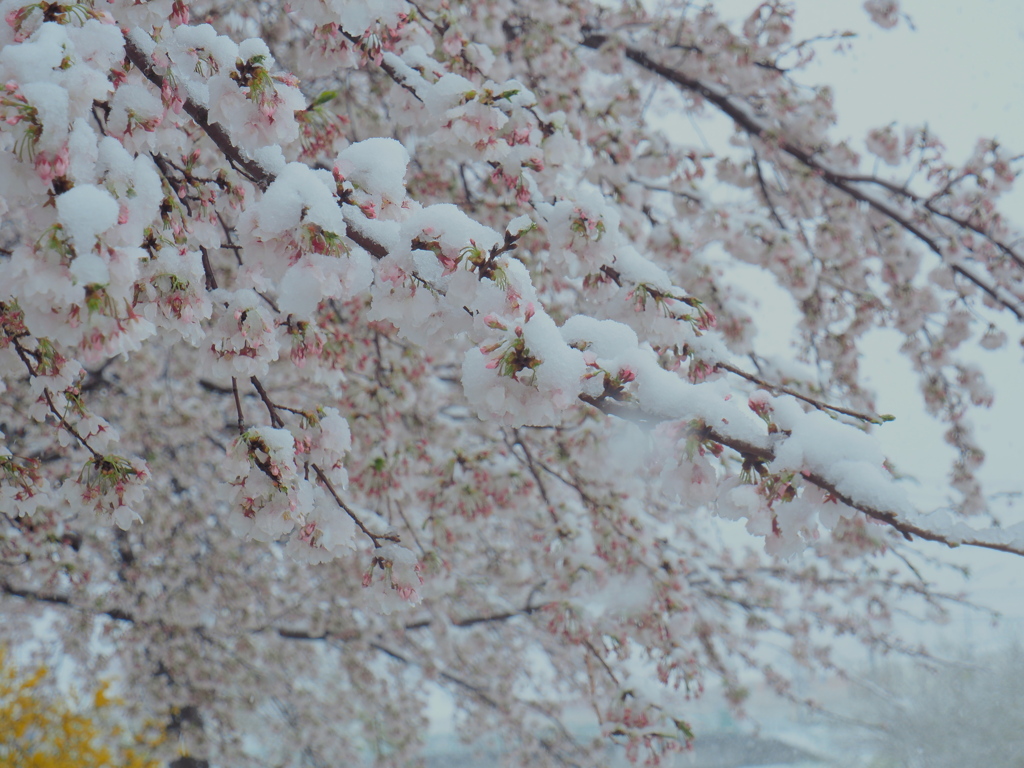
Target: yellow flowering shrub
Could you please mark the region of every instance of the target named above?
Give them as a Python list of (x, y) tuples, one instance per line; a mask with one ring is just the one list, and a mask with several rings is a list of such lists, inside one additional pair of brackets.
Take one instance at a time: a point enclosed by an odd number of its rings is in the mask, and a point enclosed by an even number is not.
[(112, 765), (121, 768), (157, 768), (159, 762), (148, 756), (162, 738), (158, 731), (150, 730), (137, 734), (126, 732), (117, 722), (121, 701), (109, 694), (109, 682), (99, 684), (87, 706), (82, 706), (77, 697), (58, 694), (47, 677), (50, 671), (43, 665), (30, 672), (20, 670), (9, 660), (7, 650), (0, 646), (0, 764), (6, 768), (105, 768)]

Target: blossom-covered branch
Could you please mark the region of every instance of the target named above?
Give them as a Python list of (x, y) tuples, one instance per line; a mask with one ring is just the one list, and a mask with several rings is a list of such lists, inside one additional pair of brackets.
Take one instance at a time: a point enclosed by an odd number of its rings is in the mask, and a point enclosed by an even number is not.
[[(66, 654), (87, 659), (100, 632), (112, 655), (91, 662), (125, 678), (142, 714), (170, 723), (177, 743), (219, 764), (324, 762), (410, 764), (422, 746), (427, 698), (443, 691), (468, 713), (458, 728), (506, 732), (530, 765), (591, 764), (617, 743), (633, 761), (659, 761), (694, 738), (687, 718), (706, 685), (719, 685), (741, 710), (747, 669), (785, 694), (790, 679), (756, 649), (782, 642), (796, 663), (832, 670), (831, 640), (852, 634), (872, 648), (916, 654), (894, 631), (895, 606), (930, 618), (955, 599), (922, 583), (929, 556), (909, 543), (918, 539), (1024, 554), (1024, 534), (1012, 525), (987, 529), (961, 514), (986, 512), (969, 412), (992, 401), (981, 369), (956, 348), (1005, 344), (997, 306), (1021, 313), (1020, 254), (995, 202), (1013, 180), (1016, 159), (990, 140), (962, 167), (948, 165), (930, 132), (880, 129), (868, 136), (868, 151), (894, 167), (912, 166), (918, 181), (898, 183), (869, 171), (847, 144), (831, 140), (831, 96), (798, 83), (815, 42), (792, 40), (789, 5), (769, 1), (736, 26), (688, 2), (667, 11), (488, 0), (473, 4), (429, 0), (241, 5), (232, 0), (35, 4), (0, 0), (0, 426), (0, 588), (5, 640), (29, 642), (44, 610), (70, 608), (54, 633)], [(948, 423), (955, 512), (921, 515), (868, 430), (885, 427), (858, 361), (868, 331), (891, 326), (901, 333), (927, 409)], [(697, 122), (704, 103), (736, 122), (732, 150), (685, 146), (648, 123), (652, 74), (680, 86)], [(755, 332), (789, 333), (730, 272), (739, 262), (781, 285), (799, 316), (794, 360), (764, 355)], [(583, 744), (568, 726), (583, 703), (602, 738)], [(719, 518), (741, 520), (753, 537), (749, 549), (719, 535)]]

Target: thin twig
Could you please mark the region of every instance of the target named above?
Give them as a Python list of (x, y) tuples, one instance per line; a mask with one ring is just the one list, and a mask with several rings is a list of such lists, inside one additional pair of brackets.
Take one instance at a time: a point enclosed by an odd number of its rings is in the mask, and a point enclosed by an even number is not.
[(892, 416), (876, 416), (832, 405), (803, 394), (786, 386), (774, 384), (727, 363), (720, 362), (714, 367), (737, 375), (770, 391), (783, 393), (804, 401), (820, 410), (831, 411), (877, 425), (893, 420)]
[(755, 150), (753, 153), (753, 164), (756, 174), (761, 192), (773, 218), (781, 230), (788, 231), (788, 229), (779, 215), (771, 198), (761, 168), (758, 154)]
[(259, 379), (255, 376), (251, 376), (250, 380), (255, 388), (268, 411), (271, 421), (271, 427), (280, 428), (284, 426), (284, 422), (277, 411), (277, 407), (272, 401)]
[(343, 501), (331, 482), (322, 469), (316, 464), (311, 464), (312, 467), (318, 478), (334, 499), (340, 508), (344, 510), (362, 532), (372, 541), (375, 548), (381, 548), (381, 541), (400, 542), (400, 537), (396, 534), (375, 534), (369, 530), (355, 512)]
[(517, 445), (522, 448), (525, 458), (525, 463), (532, 476), (537, 484), (539, 493), (544, 501), (552, 521), (556, 525), (560, 525), (560, 520), (549, 497), (545, 486), (539, 474), (536, 469), (532, 456), (528, 447), (520, 434), (518, 429), (514, 429), (513, 432), (515, 439), (513, 446)]
[[(978, 287), (994, 301), (1010, 311), (1019, 320), (1024, 322), (1024, 311), (1018, 301), (1005, 298), (997, 285), (992, 285), (960, 264), (951, 263), (936, 240), (907, 217), (886, 203), (858, 188), (840, 172), (836, 172), (824, 165), (811, 152), (774, 135), (773, 145), (811, 170), (825, 183), (886, 216), (920, 241), (934, 253), (955, 273), (963, 277)], [(672, 67), (657, 62), (644, 51), (626, 44), (622, 50), (626, 57), (641, 67), (674, 83), (682, 89), (694, 92), (728, 116), (745, 132), (755, 138), (764, 139), (773, 134), (726, 94), (720, 92)], [(597, 50), (612, 39), (608, 34), (590, 33), (580, 43), (585, 47)], [(998, 246), (988, 233), (981, 234)]]
[(202, 264), (204, 269), (206, 285), (207, 290), (216, 290), (218, 285), (214, 271), (211, 262), (207, 248), (200, 244), (200, 249), (202, 256)]
[(232, 376), (231, 381), (231, 390), (233, 395), (236, 408), (237, 420), (237, 426), (240, 434), (245, 433), (245, 424), (236, 378)]

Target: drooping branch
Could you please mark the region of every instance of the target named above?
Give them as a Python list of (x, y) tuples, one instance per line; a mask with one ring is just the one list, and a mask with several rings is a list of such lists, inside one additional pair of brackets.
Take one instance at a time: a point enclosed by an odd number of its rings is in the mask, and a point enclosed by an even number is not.
[[(361, 519), (341, 497), (327, 475), (320, 466), (314, 463), (310, 465), (319, 480), (337, 504), (350, 518), (355, 524), (371, 541), (375, 549), (380, 549), (382, 541), (398, 542), (401, 538), (396, 534), (376, 534), (369, 530)], [(281, 409), (295, 413), (302, 413), (295, 409), (282, 406), (274, 402), (258, 377), (252, 376), (250, 380), (267, 410), (271, 421), (271, 426), (275, 428), (282, 428), (286, 425), (279, 412)], [(233, 379), (233, 392), (237, 404), (238, 400), (237, 385)]]
[(68, 596), (60, 594), (17, 587), (6, 581), (0, 581), (0, 593), (13, 597), (99, 616), (104, 616), (119, 621), (134, 623), (135, 619), (131, 613), (118, 608), (109, 608), (105, 609), (78, 605)]
[(1024, 256), (1016, 252), (1012, 246), (968, 219), (939, 209), (936, 205), (936, 201), (946, 194), (957, 180), (953, 180), (937, 193), (927, 198), (923, 198), (903, 184), (897, 184), (877, 176), (858, 174), (840, 174), (841, 178), (848, 182), (869, 184), (882, 187), (893, 195), (922, 206), (926, 210), (960, 227), (971, 231), (990, 241), (1006, 256), (1012, 260), (1020, 267), (1024, 269)]
[[(908, 539), (915, 536), (952, 547), (970, 545), (1024, 556), (1024, 547), (974, 536), (955, 537), (931, 530), (901, 518), (896, 512), (877, 508), (858, 501), (838, 490), (834, 483), (817, 473), (809, 472), (802, 476), (835, 499), (900, 532)], [(884, 214), (917, 237), (940, 257), (945, 258), (937, 241), (892, 207), (859, 189), (839, 174), (827, 168), (811, 153), (780, 139), (777, 144), (781, 150), (802, 163), (833, 187)], [(703, 97), (730, 117), (751, 136), (760, 137), (767, 131), (756, 119), (727, 96), (680, 72), (657, 62), (638, 49), (626, 45), (626, 56), (643, 68)], [(244, 171), (264, 191), (277, 178), (244, 157), (221, 126), (210, 122), (206, 109), (186, 98), (185, 109), (232, 163)], [(753, 444), (706, 426), (700, 429), (700, 438), (730, 447), (747, 460), (761, 464), (768, 464), (776, 457), (771, 449)], [(665, 417), (652, 418), (641, 410), (609, 398), (580, 395), (580, 400), (606, 413), (637, 422), (663, 421)], [(378, 260), (389, 253), (387, 247), (359, 229), (359, 218), (348, 213), (355, 207), (339, 201), (348, 225), (346, 235)], [(951, 268), (969, 279), (1024, 321), (1024, 311), (1000, 295), (997, 288), (988, 285), (959, 265), (953, 264)], [(137, 46), (129, 40), (129, 57), (151, 82), (160, 87), (163, 80)], [(607, 34), (592, 33), (585, 36), (582, 45), (596, 50), (612, 40)], [(346, 508), (335, 493), (340, 506), (355, 520), (354, 512)], [(377, 545), (377, 539), (384, 538), (363, 530)]]
[(819, 410), (830, 411), (844, 415), (876, 425), (885, 423), (894, 419), (889, 415), (874, 415), (832, 405), (803, 394), (786, 386), (772, 383), (730, 364), (720, 362), (715, 365), (715, 368), (725, 370), (758, 385), (765, 389), (776, 393), (780, 392), (789, 395), (809, 404)]
[[(61, 413), (53, 402), (52, 394), (49, 388), (43, 388), (43, 395), (49, 411), (55, 418), (59, 427), (68, 433), (90, 453), (95, 461), (100, 461), (104, 458), (68, 420), (65, 414)], [(39, 376), (38, 365), (33, 366), (31, 358), (35, 357), (38, 364), (39, 358), (39, 353), (24, 347), (21, 338), (13, 338), (13, 345), (19, 358), (26, 367), (31, 378)]]
[(375, 534), (369, 530), (359, 517), (340, 497), (330, 480), (317, 464), (311, 464), (313, 469), (319, 481), (328, 491), (336, 503), (350, 518), (363, 533), (372, 541), (374, 548), (380, 549), (382, 541), (398, 542), (401, 538), (396, 534)]
[[(218, 123), (210, 121), (208, 109), (188, 97), (184, 102), (183, 109), (207, 135), (235, 168), (246, 178), (265, 191), (274, 179), (273, 175), (245, 155), (233, 142), (225, 129)], [(142, 52), (130, 35), (125, 37), (125, 48), (128, 59), (151, 82), (159, 89), (164, 86), (164, 77), (157, 72), (148, 56)]]
[[(819, 473), (807, 471), (800, 475), (807, 481), (824, 491), (836, 500), (901, 533), (906, 539), (911, 540), (914, 536), (954, 548), (962, 546), (972, 546), (1024, 556), (1024, 548), (1019, 545), (996, 540), (998, 535), (989, 540), (978, 536), (957, 537), (934, 531), (904, 519), (897, 512), (878, 508), (855, 499), (837, 488), (836, 484)], [(747, 461), (763, 465), (770, 464), (775, 458), (775, 452), (771, 449), (736, 438), (704, 424), (696, 430), (696, 436), (703, 442), (715, 443), (731, 448)], [(637, 423), (650, 424), (657, 422), (641, 410), (624, 403), (604, 397), (596, 398), (583, 395), (579, 399), (607, 414)]]
[[(647, 71), (666, 79), (682, 89), (696, 94), (732, 119), (736, 125), (751, 137), (767, 141), (784, 153), (799, 162), (830, 187), (880, 213), (916, 238), (935, 254), (955, 273), (963, 277), (987, 294), (991, 299), (1011, 312), (1019, 321), (1024, 322), (1024, 307), (1016, 297), (1007, 297), (999, 286), (987, 281), (961, 264), (951, 263), (936, 239), (910, 218), (886, 202), (870, 194), (856, 185), (868, 182), (881, 185), (890, 191), (903, 196), (909, 202), (920, 202), (918, 198), (902, 188), (897, 188), (871, 176), (847, 175), (830, 168), (812, 152), (779, 136), (729, 96), (679, 70), (655, 60), (645, 51), (625, 43), (622, 48), (625, 57)], [(921, 206), (925, 211), (944, 217), (981, 235), (1020, 264), (1024, 264), (1024, 259), (1006, 244), (994, 238), (991, 234), (934, 209), (929, 201)], [(585, 35), (581, 43), (584, 47), (596, 50), (614, 41), (611, 35), (600, 32), (591, 32)]]
[[(7, 581), (0, 581), (0, 593), (23, 600), (96, 616), (102, 616), (130, 624), (146, 623), (131, 612), (120, 608), (106, 608), (93, 604), (79, 604), (69, 595), (15, 586)], [(271, 626), (255, 628), (233, 627), (232, 632), (255, 633), (270, 632), (284, 639), (308, 641), (356, 641), (364, 638), (364, 633), (357, 629), (349, 629), (341, 631), (324, 631), (315, 633), (292, 627)], [(461, 618), (450, 618), (445, 622), (452, 627), (463, 629), (486, 624), (501, 624), (517, 618), (529, 616), (541, 610), (544, 605), (528, 605), (521, 609)], [(422, 619), (410, 622), (401, 627), (404, 631), (416, 631), (436, 626), (436, 619)], [(206, 624), (196, 625), (174, 625), (174, 630), (210, 629)]]
[[(445, 671), (435, 672), (438, 678), (470, 694), (491, 708), (502, 713), (508, 713), (508, 705), (504, 704), (495, 696), (486, 691), (483, 687), (469, 682), (461, 677)], [(534, 702), (525, 701), (525, 704), (549, 720), (559, 732), (564, 742), (578, 748), (578, 741), (561, 720), (542, 706)], [(423, 666), (411, 657), (382, 644), (374, 642), (370, 643), (370, 647), (396, 661), (412, 666)], [(559, 753), (548, 739), (539, 736), (536, 741), (542, 748), (561, 763), (572, 768), (583, 768), (577, 763), (567, 759)]]

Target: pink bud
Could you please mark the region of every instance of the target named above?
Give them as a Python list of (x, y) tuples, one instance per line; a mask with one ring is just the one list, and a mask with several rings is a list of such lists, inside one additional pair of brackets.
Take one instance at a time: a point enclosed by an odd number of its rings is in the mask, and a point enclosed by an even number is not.
[(498, 330), (507, 330), (507, 326), (501, 322), (497, 316), (492, 313), (484, 316), (484, 322), (487, 327)]
[(35, 169), (39, 177), (44, 183), (49, 184), (52, 180), (54, 176), (53, 169), (49, 162), (43, 157), (45, 156), (41, 154), (36, 157), (35, 164)]
[(68, 150), (66, 146), (59, 150), (53, 164), (54, 172), (56, 176), (64, 176), (68, 170), (69, 164)]

